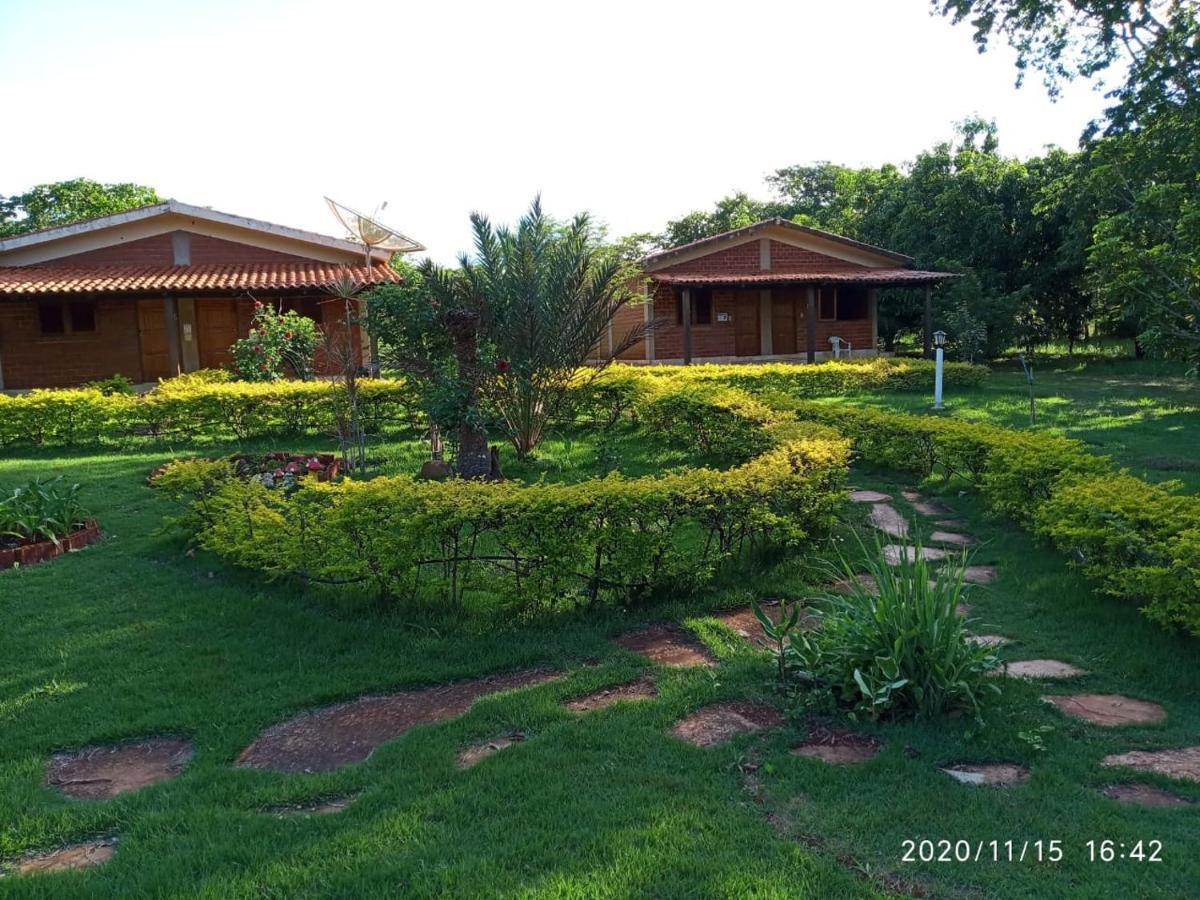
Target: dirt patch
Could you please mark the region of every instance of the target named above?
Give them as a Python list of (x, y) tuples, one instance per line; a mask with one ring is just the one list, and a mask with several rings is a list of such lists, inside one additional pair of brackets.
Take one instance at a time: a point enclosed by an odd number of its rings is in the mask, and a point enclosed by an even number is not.
[(996, 674), (1005, 674), (1009, 677), (1028, 679), (1056, 679), (1078, 677), (1088, 674), (1087, 671), (1065, 662), (1048, 659), (1009, 661), (1000, 669), (996, 670)]
[(1165, 710), (1157, 704), (1113, 694), (1046, 695), (1043, 699), (1054, 704), (1066, 715), (1108, 727), (1132, 724), (1150, 724), (1162, 721), (1166, 716)]
[(23, 876), (98, 866), (112, 858), (116, 850), (116, 839), (104, 839), (85, 842), (68, 846), (52, 851), (28, 856), (16, 864), (17, 873)]
[(929, 539), (934, 543), (947, 544), (957, 546), (971, 546), (977, 544), (977, 539), (970, 534), (950, 531), (937, 530), (932, 532)]
[(1200, 782), (1200, 745), (1182, 748), (1154, 751), (1134, 751), (1106, 756), (1101, 763), (1106, 766), (1122, 766), (1144, 771), (1148, 771), (1179, 779)]
[(995, 581), (999, 575), (996, 567), (991, 565), (971, 565), (965, 567), (963, 571), (963, 581), (967, 583), (976, 584), (989, 584)]
[[(892, 544), (888, 544), (883, 547), (884, 560), (890, 565), (898, 566), (903, 558), (911, 562), (917, 558), (917, 548), (912, 546)], [(944, 560), (948, 555), (948, 551), (937, 548), (923, 547), (919, 549), (921, 558), (930, 561)]]
[(281, 818), (319, 815), (330, 815), (342, 812), (355, 800), (356, 795), (351, 794), (331, 797), (326, 797), (303, 803), (293, 804), (281, 804), (263, 808), (261, 812)]
[(1123, 803), (1147, 807), (1180, 807), (1192, 805), (1191, 801), (1163, 789), (1149, 785), (1141, 784), (1112, 784), (1104, 787), (1100, 791), (1102, 795)]
[(963, 764), (942, 768), (941, 771), (963, 784), (974, 785), (988, 785), (1001, 786), (1022, 783), (1029, 779), (1029, 771), (1022, 766), (1006, 763), (985, 763), (983, 764)]
[(654, 683), (648, 679), (642, 678), (625, 684), (610, 688), (605, 688), (587, 695), (568, 701), (563, 704), (569, 710), (582, 713), (602, 709), (623, 701), (637, 701), (657, 698), (657, 689)]
[(885, 503), (892, 499), (891, 495), (871, 490), (856, 490), (850, 493), (850, 501), (858, 503)]
[(815, 759), (834, 765), (848, 765), (862, 763), (876, 756), (880, 751), (880, 744), (875, 738), (836, 728), (815, 727), (811, 729), (807, 740), (793, 747), (791, 751), (794, 755)]
[[(756, 644), (765, 646), (769, 641), (752, 607), (747, 606), (713, 616), (719, 621), (743, 638)], [(783, 607), (779, 602), (763, 603), (761, 608), (771, 621), (777, 624), (783, 615)], [(820, 616), (802, 612), (799, 621), (799, 628), (810, 630), (820, 626)]]
[(765, 704), (746, 701), (728, 701), (703, 707), (675, 724), (671, 731), (673, 735), (698, 747), (711, 747), (726, 743), (739, 734), (753, 732), (782, 724), (782, 718), (775, 708)]
[(614, 644), (636, 653), (656, 664), (671, 667), (712, 666), (715, 661), (709, 652), (697, 639), (675, 627), (656, 625), (626, 633), (613, 640)]
[(517, 743), (525, 741), (527, 736), (522, 732), (514, 732), (510, 734), (464, 748), (457, 756), (456, 760), (457, 766), (461, 769), (470, 768), (488, 757)]
[(543, 671), (530, 671), (429, 687), (389, 695), (365, 697), (312, 711), (268, 728), (239, 756), (236, 764), (240, 767), (295, 773), (328, 771), (367, 759), (377, 747), (402, 735), (415, 726), (447, 720), (466, 712), (478, 697), (506, 690), (541, 684), (559, 678), (559, 674)]
[(907, 537), (909, 530), (909, 524), (906, 518), (893, 507), (885, 503), (877, 503), (872, 506), (868, 519), (869, 523), (875, 528), (894, 537), (903, 538)]
[(161, 737), (142, 741), (110, 745), (99, 745), (53, 755), (46, 766), (45, 783), (67, 795), (79, 799), (104, 799), (171, 779), (179, 775), (194, 753), (190, 740), (174, 737)]
[(1002, 635), (990, 634), (978, 634), (976, 635), (970, 635), (966, 638), (969, 642), (978, 646), (989, 647), (998, 647), (1010, 643), (1010, 639)]

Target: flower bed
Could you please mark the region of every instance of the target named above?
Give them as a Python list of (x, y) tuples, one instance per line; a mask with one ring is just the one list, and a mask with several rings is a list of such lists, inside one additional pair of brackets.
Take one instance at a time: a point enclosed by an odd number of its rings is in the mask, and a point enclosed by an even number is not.
[(7, 542), (0, 539), (0, 570), (31, 565), (47, 561), (70, 551), (81, 549), (99, 540), (102, 535), (99, 525), (94, 519), (88, 519), (57, 540), (51, 539), (24, 539)]

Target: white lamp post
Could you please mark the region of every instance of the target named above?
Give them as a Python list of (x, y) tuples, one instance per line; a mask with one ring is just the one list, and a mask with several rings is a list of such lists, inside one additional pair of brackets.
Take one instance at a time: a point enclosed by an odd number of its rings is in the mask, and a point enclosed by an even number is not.
[(936, 351), (935, 386), (935, 398), (934, 409), (939, 410), (943, 408), (942, 398), (943, 394), (943, 363), (946, 332), (938, 330), (932, 335)]

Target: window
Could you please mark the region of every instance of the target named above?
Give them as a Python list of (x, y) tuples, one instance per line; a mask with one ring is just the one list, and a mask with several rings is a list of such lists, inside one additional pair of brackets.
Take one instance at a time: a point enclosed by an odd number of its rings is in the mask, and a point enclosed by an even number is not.
[(66, 333), (66, 324), (63, 304), (55, 302), (56, 303), (39, 303), (38, 308), (40, 332), (45, 335), (57, 335)]
[(869, 319), (867, 293), (865, 289), (856, 287), (844, 287), (838, 289), (837, 306), (836, 312), (838, 321), (852, 321)]
[[(694, 288), (690, 290), (691, 302), (691, 321), (693, 325), (708, 325), (712, 323), (713, 311), (713, 299), (712, 290), (708, 288)], [(676, 294), (676, 324), (681, 326), (683, 322), (682, 311), (682, 291)]]
[(829, 286), (822, 286), (820, 290), (818, 305), (818, 320), (823, 321), (833, 321), (837, 319), (837, 288)]
[(38, 304), (38, 314), (40, 333), (46, 336), (51, 336), (82, 333), (92, 333), (96, 331), (96, 316), (94, 303), (87, 301), (45, 301)]

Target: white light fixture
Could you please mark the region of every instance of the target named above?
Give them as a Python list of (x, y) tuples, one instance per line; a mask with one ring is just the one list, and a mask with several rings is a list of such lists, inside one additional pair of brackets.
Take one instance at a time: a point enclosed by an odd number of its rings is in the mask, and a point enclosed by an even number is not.
[(943, 408), (942, 398), (943, 394), (943, 365), (945, 340), (947, 335), (944, 331), (939, 330), (934, 332), (932, 336), (934, 345), (936, 349), (935, 380), (935, 398), (934, 409), (939, 410)]

